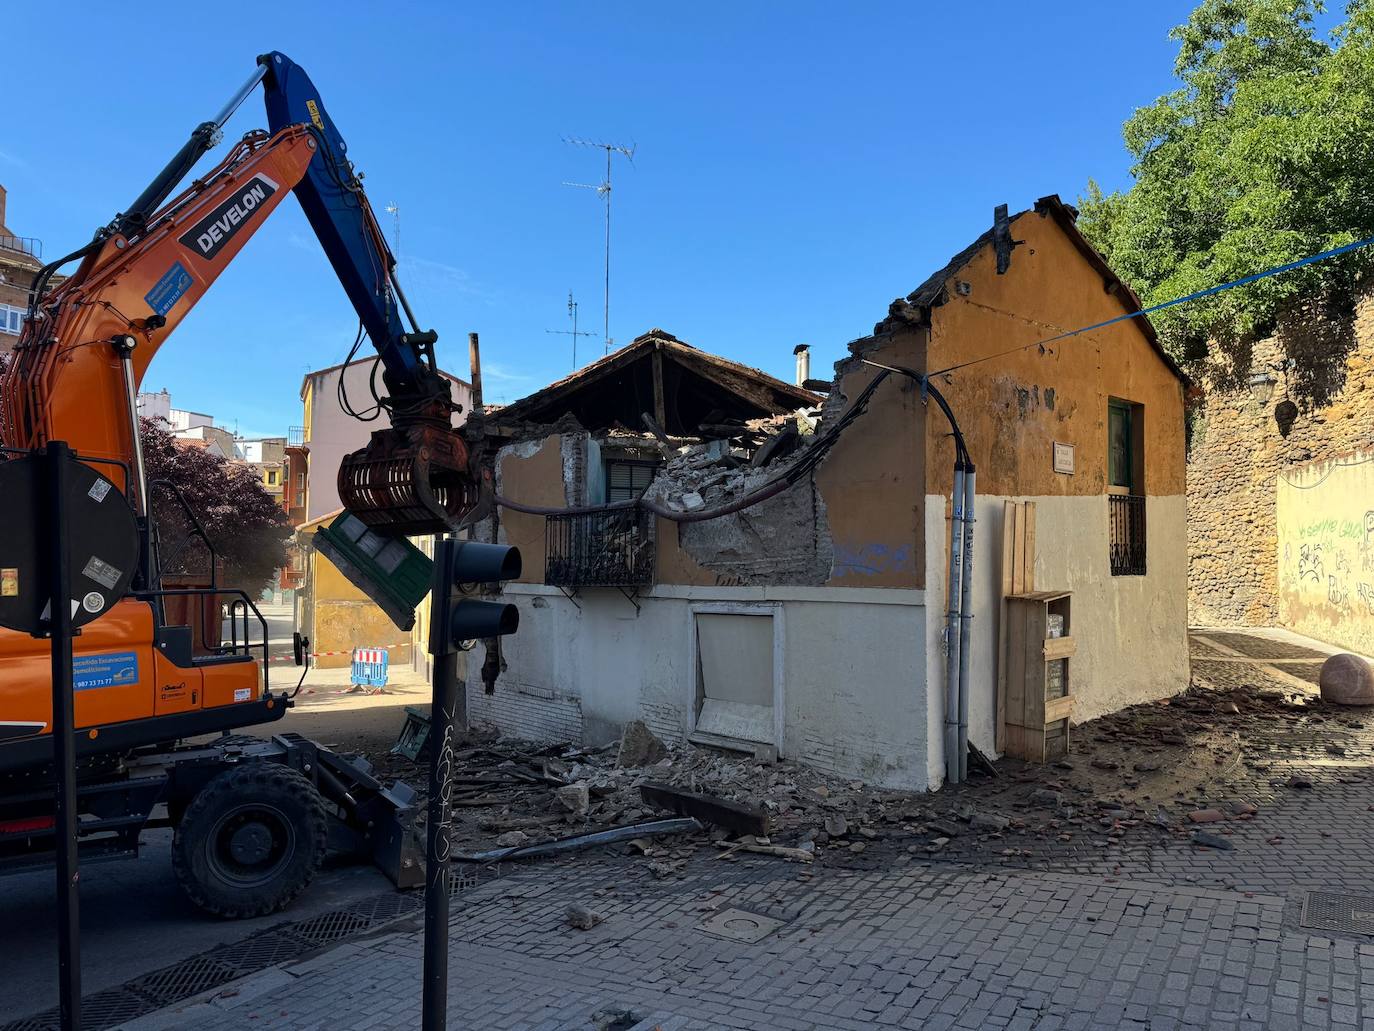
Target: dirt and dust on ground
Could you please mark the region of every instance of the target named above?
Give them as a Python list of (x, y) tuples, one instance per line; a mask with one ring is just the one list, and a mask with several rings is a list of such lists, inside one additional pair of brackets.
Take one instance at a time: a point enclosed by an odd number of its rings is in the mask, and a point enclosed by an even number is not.
[[(1259, 817), (1278, 795), (1314, 790), (1313, 770), (1323, 768), (1345, 779), (1363, 779), (1362, 760), (1374, 751), (1374, 713), (1322, 703), (1313, 681), (1321, 654), (1260, 641), (1253, 662), (1195, 641), (1195, 667), (1204, 672), (1184, 695), (1132, 707), (1074, 727), (1070, 756), (1044, 766), (1004, 758), (986, 769), (972, 763), (970, 781), (933, 793), (887, 791), (786, 761), (770, 762), (692, 745), (665, 745), (636, 723), (623, 743), (591, 750), (567, 743), (500, 738), (489, 728), (476, 727), (456, 744), (454, 852), (471, 854), (530, 845), (673, 817), (641, 790), (646, 783), (717, 800), (760, 820), (753, 833), (742, 833), (738, 813), (705, 813), (701, 832), (639, 837), (611, 847), (644, 858), (657, 877), (673, 876), (697, 850), (709, 850), (728, 862), (762, 855), (797, 864), (870, 868), (904, 857), (1003, 863), (1069, 856), (1092, 857), (1139, 842), (1155, 847), (1227, 849), (1232, 826)], [(346, 695), (343, 688), (318, 688), (297, 713), (302, 731), (343, 751), (363, 752), (384, 780), (401, 779), (424, 792), (427, 767), (393, 752), (409, 704), (423, 714), (423, 682), (380, 697)]]

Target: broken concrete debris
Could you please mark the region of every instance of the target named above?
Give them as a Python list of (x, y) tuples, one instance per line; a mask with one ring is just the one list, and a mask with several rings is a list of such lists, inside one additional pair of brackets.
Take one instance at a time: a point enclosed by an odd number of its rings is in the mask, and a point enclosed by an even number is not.
[(970, 826), (975, 829), (999, 832), (1006, 829), (1010, 823), (1009, 818), (997, 814), (987, 813), (975, 813), (970, 820)]
[(565, 916), (569, 925), (575, 928), (583, 930), (589, 930), (605, 920), (604, 916), (579, 903), (574, 903), (567, 906), (565, 910)]
[(648, 766), (658, 762), (664, 757), (666, 750), (665, 746), (649, 729), (642, 721), (635, 720), (627, 724), (623, 732), (616, 763), (620, 767), (635, 767)]
[(1195, 846), (1223, 850), (1234, 850), (1234, 844), (1228, 839), (1219, 835), (1204, 831), (1192, 831), (1191, 840)]
[(590, 800), (590, 793), (588, 784), (583, 780), (578, 782), (560, 787), (555, 790), (555, 795), (565, 808), (577, 816), (585, 816), (588, 811)]

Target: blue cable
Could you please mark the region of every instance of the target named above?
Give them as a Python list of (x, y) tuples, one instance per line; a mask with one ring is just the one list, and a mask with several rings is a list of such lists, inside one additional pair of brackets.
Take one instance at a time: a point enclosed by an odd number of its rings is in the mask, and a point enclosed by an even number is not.
[(1355, 250), (1374, 245), (1374, 237), (1369, 237), (1229, 282), (1207, 288), (1188, 295), (1173, 299), (1091, 325), (1032, 342), (1028, 344), (933, 372), (929, 376), (937, 376), (1004, 355), (1069, 338), (1136, 318), (1143, 317), (1168, 308), (1193, 301), (1272, 276), (1290, 271)]

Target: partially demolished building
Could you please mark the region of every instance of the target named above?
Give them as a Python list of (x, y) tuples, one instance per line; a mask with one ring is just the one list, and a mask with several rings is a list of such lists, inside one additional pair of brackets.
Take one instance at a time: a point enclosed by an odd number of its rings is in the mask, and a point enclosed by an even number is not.
[[(883, 786), (923, 789), (942, 782), (946, 754), (948, 602), (954, 451), (946, 418), (930, 400), (932, 386), (948, 400), (979, 476), (964, 699), (968, 740), (987, 753), (1067, 744), (1068, 722), (1186, 687), (1183, 379), (1141, 317), (1042, 346), (1042, 339), (1139, 310), (1138, 303), (1076, 230), (1073, 211), (1052, 196), (983, 235), (890, 312), (812, 392), (698, 350), (659, 330), (487, 419), (498, 507), (473, 535), (519, 545), (526, 575), (503, 591), (523, 612), (519, 634), (475, 648), (468, 663), (469, 715), (510, 733), (600, 743), (637, 718), (662, 737), (791, 758)], [(1027, 642), (1019, 621), (1042, 607), (1057, 643)], [(1023, 684), (1039, 675), (1038, 703), (1028, 702)]]

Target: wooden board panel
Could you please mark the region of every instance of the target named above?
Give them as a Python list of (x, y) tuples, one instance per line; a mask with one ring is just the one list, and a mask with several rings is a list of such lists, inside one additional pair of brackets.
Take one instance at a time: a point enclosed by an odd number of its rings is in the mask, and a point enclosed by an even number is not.
[[(1004, 501), (1002, 556), (1002, 598), (1021, 595), (1034, 590), (1034, 544), (1035, 502)], [(1008, 720), (1007, 696), (1010, 686), (1007, 669), (1012, 660), (1008, 645), (1008, 624), (1012, 617), (1006, 602), (1002, 601), (999, 607), (997, 689), (995, 707), (995, 749), (1009, 755), (1006, 731)]]
[(1072, 657), (1076, 652), (1076, 643), (1072, 637), (1062, 637), (1060, 638), (1049, 638), (1045, 640), (1043, 647), (1043, 655), (1046, 660), (1053, 660)]
[(1074, 700), (1072, 696), (1065, 696), (1047, 701), (1044, 708), (1046, 726), (1067, 718), (1071, 715)]

